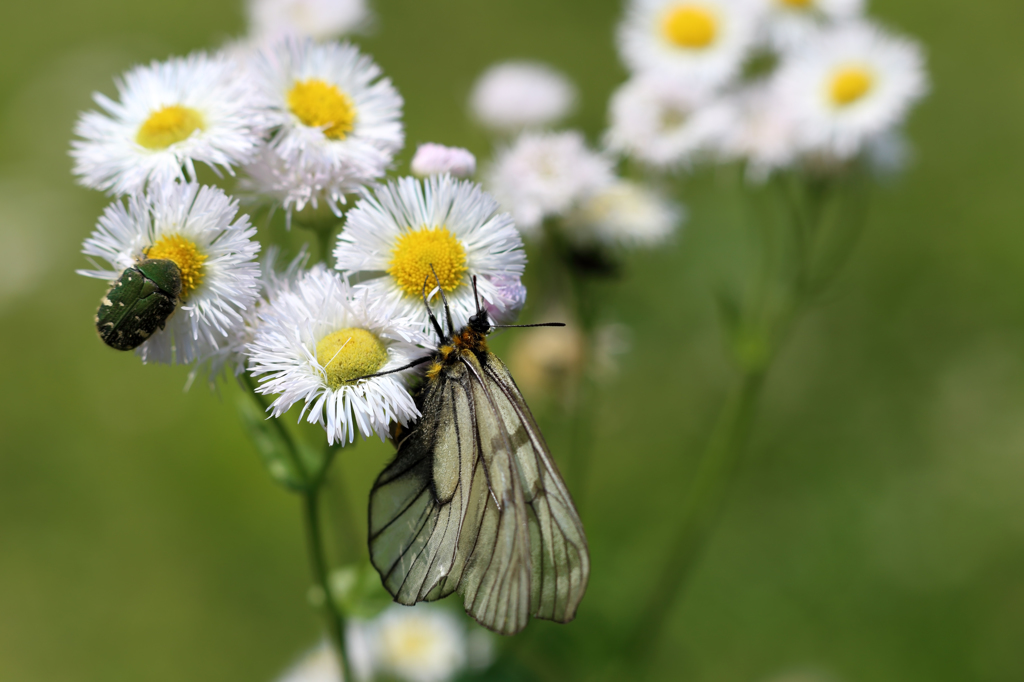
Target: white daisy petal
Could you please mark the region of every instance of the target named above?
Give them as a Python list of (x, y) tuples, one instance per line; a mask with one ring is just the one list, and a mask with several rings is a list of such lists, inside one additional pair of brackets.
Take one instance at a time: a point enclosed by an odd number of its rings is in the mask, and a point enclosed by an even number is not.
[(246, 6), (251, 36), (257, 41), (270, 42), (289, 36), (298, 37), (308, 36), (316, 40), (326, 40), (357, 31), (368, 23), (370, 13), (366, 0), (249, 0)]
[(270, 144), (286, 165), (298, 165), (302, 173), (318, 177), (328, 172), (334, 174), (332, 183), (350, 185), (367, 183), (382, 176), (405, 141), (401, 120), (402, 98), (374, 62), (352, 45), (335, 43), (318, 44), (310, 40), (287, 39), (259, 53), (252, 66), (259, 91), (271, 102), (271, 120), (278, 128)]
[(763, 26), (765, 33), (764, 38), (770, 46), (780, 50), (787, 50), (800, 46), (822, 28), (832, 24), (853, 20), (862, 17), (866, 4), (865, 0), (759, 0), (766, 14)]
[(799, 148), (806, 155), (841, 161), (856, 156), (871, 139), (901, 126), (912, 105), (926, 94), (928, 85), (922, 50), (915, 42), (887, 33), (877, 26), (865, 23), (854, 23), (823, 32), (789, 55), (776, 74), (775, 88), (793, 116)]
[(582, 134), (573, 131), (558, 133), (524, 133), (508, 148), (501, 151), (486, 175), (485, 184), (505, 209), (511, 212), (519, 228), (528, 235), (537, 233), (544, 219), (563, 215), (588, 197), (611, 184), (613, 180), (611, 159), (588, 149)]
[(248, 352), (250, 373), (261, 382), (257, 392), (276, 396), (269, 409), (273, 417), (279, 417), (300, 401), (304, 406), (300, 417), (325, 427), (329, 443), (352, 443), (357, 431), (366, 437), (376, 435), (385, 440), (392, 421), (406, 425), (420, 415), (406, 386), (408, 371), (351, 382), (359, 377), (400, 368), (425, 353), (414, 344), (422, 340), (414, 321), (402, 315), (395, 307), (351, 288), (337, 275), (321, 264), (302, 274), (291, 287), (259, 309), (260, 323)]
[(618, 39), (621, 56), (628, 67), (636, 73), (654, 71), (663, 72), (684, 80), (687, 84), (700, 87), (718, 87), (737, 74), (755, 41), (760, 12), (756, 0), (630, 0), (626, 17), (619, 28)]
[(564, 74), (543, 63), (531, 62), (506, 62), (492, 66), (482, 74), (474, 85), (470, 98), (470, 107), (473, 117), (484, 126), (500, 132), (516, 132), (524, 128), (534, 128), (552, 125), (563, 119), (573, 111), (577, 97), (576, 88)]
[(81, 139), (73, 141), (71, 154), (75, 161), (74, 171), (82, 185), (119, 195), (141, 191), (147, 186), (195, 177), (194, 163), (200, 162), (233, 174), (233, 167), (246, 162), (254, 155), (269, 125), (263, 101), (246, 78), (239, 77), (239, 66), (227, 57), (196, 53), (184, 58), (177, 58), (131, 69), (117, 84), (119, 99), (115, 101), (97, 93), (93, 97), (102, 110), (82, 113), (74, 130)]
[(145, 341), (137, 350), (143, 361), (190, 363), (204, 359), (229, 345), (232, 337), (243, 324), (243, 313), (255, 304), (259, 288), (259, 266), (255, 261), (260, 245), (254, 239), (256, 232), (245, 215), (237, 217), (238, 203), (218, 188), (187, 184), (173, 183), (152, 188), (145, 194), (131, 195), (124, 204), (119, 200), (107, 207), (94, 232), (83, 244), (83, 253), (106, 261), (111, 269), (81, 270), (79, 274), (109, 280), (117, 279), (123, 271), (145, 257), (170, 258), (180, 267), (185, 282), (179, 308), (168, 321), (166, 327)]
[(377, 188), (355, 204), (348, 214), (334, 254), (337, 268), (373, 298), (386, 301), (402, 314), (416, 319), (422, 332), (432, 334), (422, 296), (423, 286), (432, 291), (435, 271), (448, 298), (456, 327), (464, 325), (477, 310), (471, 281), (476, 275), (478, 292), (483, 302), (504, 311), (512, 304), (498, 289), (504, 278), (520, 278), (526, 261), (521, 239), (510, 215), (500, 212), (497, 202), (472, 182), (457, 180), (449, 176), (433, 176), (423, 181), (407, 177)]

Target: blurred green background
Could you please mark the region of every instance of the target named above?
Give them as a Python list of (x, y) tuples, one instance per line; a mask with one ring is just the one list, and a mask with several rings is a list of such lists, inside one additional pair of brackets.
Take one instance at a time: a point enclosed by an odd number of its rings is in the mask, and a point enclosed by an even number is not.
[[(908, 128), (917, 153), (905, 178), (874, 193), (867, 237), (831, 297), (802, 321), (770, 376), (746, 468), (725, 518), (672, 616), (654, 665), (660, 679), (726, 682), (791, 681), (1018, 681), (1024, 678), (1024, 130), (1024, 2), (873, 0), (872, 14), (926, 43), (935, 88)], [(108, 199), (73, 185), (67, 152), (73, 121), (94, 90), (112, 93), (112, 77), (136, 63), (218, 44), (244, 30), (239, 0), (186, 0), (152, 5), (131, 0), (47, 0), (0, 5), (0, 331), (0, 681), (269, 681), (319, 636), (319, 621), (306, 604), (307, 570), (297, 500), (271, 483), (237, 422), (233, 384), (213, 394), (201, 384), (184, 393), (185, 368), (148, 367), (102, 346), (91, 321), (104, 285), (73, 274), (86, 263), (77, 250)], [(730, 258), (728, 194), (711, 173), (684, 188), (692, 219), (674, 248), (632, 258), (621, 286), (608, 289), (610, 318), (633, 329), (633, 350), (607, 391), (594, 443), (592, 486), (575, 494), (581, 501), (593, 558), (592, 584), (575, 623), (563, 627), (537, 621), (513, 644), (528, 668), (553, 679), (591, 679), (608, 671), (616, 642), (628, 634), (666, 551), (677, 510), (712, 420), (734, 377), (723, 355), (710, 291)], [(602, 129), (607, 95), (625, 77), (611, 44), (619, 0), (377, 0), (375, 31), (360, 38), (405, 95), (409, 148), (427, 140), (464, 145), (486, 157), (489, 141), (466, 122), (465, 99), (474, 77), (494, 60), (521, 57), (544, 59), (569, 73), (581, 87), (583, 108), (573, 122), (595, 139)], [(355, 513), (362, 514), (369, 486), (391, 452), (369, 441), (342, 457), (340, 477)], [(557, 415), (541, 415), (558, 444)]]

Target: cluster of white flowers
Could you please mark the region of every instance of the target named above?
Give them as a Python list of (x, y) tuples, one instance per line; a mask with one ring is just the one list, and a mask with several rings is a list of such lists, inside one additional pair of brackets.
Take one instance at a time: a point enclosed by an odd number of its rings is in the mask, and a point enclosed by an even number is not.
[[(99, 109), (81, 114), (72, 148), (75, 175), (83, 185), (115, 196), (82, 248), (94, 265), (80, 274), (113, 282), (96, 321), (104, 340), (119, 348), (134, 347), (143, 361), (188, 364), (217, 375), (224, 369), (251, 373), (259, 392), (271, 396), (269, 412), (275, 418), (301, 403), (300, 418), (323, 426), (329, 443), (351, 443), (357, 435), (386, 437), (393, 423), (405, 425), (419, 416), (408, 385), (415, 362), (430, 353), (435, 341), (423, 297), (438, 305), (437, 288), (448, 297), (456, 325), (464, 325), (480, 303), (499, 321), (510, 321), (524, 304), (522, 241), (511, 216), (473, 181), (457, 179), (475, 174), (475, 159), (467, 150), (424, 144), (411, 165), (416, 176), (385, 181), (404, 142), (401, 96), (373, 60), (353, 45), (332, 38), (367, 23), (366, 3), (313, 0), (253, 0), (250, 5), (251, 35), (214, 54), (200, 53), (134, 68), (117, 81), (117, 98), (95, 95)], [(322, 263), (309, 268), (304, 252), (281, 273), (274, 271), (275, 249), (260, 267), (256, 227), (239, 210), (239, 200), (282, 208), (287, 219), (318, 230), (345, 222), (333, 248), (334, 269)], [(135, 293), (127, 293), (148, 259), (172, 262), (181, 286), (152, 281)], [(168, 317), (154, 321), (140, 317), (153, 287), (174, 305)], [(221, 187), (198, 184), (195, 165), (205, 164), (220, 176), (240, 174), (238, 181)]]
[(633, 74), (612, 98), (606, 143), (610, 149), (659, 170), (687, 168), (700, 161), (744, 161), (752, 178), (763, 178), (774, 170), (797, 166), (818, 170), (840, 168), (849, 161), (894, 143), (912, 105), (924, 95), (927, 85), (922, 51), (917, 45), (870, 22), (864, 14), (864, 0), (631, 0), (618, 36), (621, 56)]

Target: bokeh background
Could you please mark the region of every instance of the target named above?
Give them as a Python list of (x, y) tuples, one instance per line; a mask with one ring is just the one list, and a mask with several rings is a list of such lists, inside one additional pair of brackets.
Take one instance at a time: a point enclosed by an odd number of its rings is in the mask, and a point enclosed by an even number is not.
[[(659, 679), (726, 682), (1024, 680), (1024, 116), (1024, 4), (1018, 1), (871, 0), (873, 15), (925, 43), (935, 88), (908, 127), (916, 154), (906, 176), (874, 193), (866, 238), (832, 295), (801, 322), (769, 378), (747, 465), (729, 508), (673, 615), (652, 665)], [(112, 93), (112, 77), (137, 63), (219, 44), (245, 29), (239, 0), (184, 0), (154, 4), (125, 0), (45, 0), (0, 6), (0, 339), (0, 681), (269, 681), (319, 637), (319, 621), (305, 602), (308, 575), (297, 500), (270, 481), (236, 420), (236, 387), (184, 389), (186, 369), (144, 366), (98, 342), (91, 321), (104, 285), (73, 273), (86, 263), (77, 250), (108, 200), (73, 184), (67, 152), (73, 121), (94, 90)], [(507, 679), (631, 678), (613, 652), (630, 631), (661, 562), (698, 454), (733, 375), (724, 357), (710, 292), (731, 261), (737, 214), (719, 177), (708, 172), (682, 190), (692, 218), (673, 248), (631, 257), (621, 282), (607, 288), (609, 319), (631, 329), (632, 349), (603, 393), (587, 490), (575, 491), (590, 538), (594, 574), (577, 620), (567, 627), (538, 622), (511, 643)], [(427, 140), (466, 146), (486, 158), (491, 143), (467, 121), (465, 99), (475, 75), (495, 60), (525, 57), (545, 60), (569, 73), (582, 89), (582, 109), (572, 122), (595, 139), (603, 127), (607, 95), (625, 77), (611, 43), (619, 0), (377, 0), (375, 30), (359, 38), (405, 95), (409, 147)], [(367, 442), (341, 458), (333, 504), (348, 504), (361, 523), (369, 485), (391, 453), (383, 443)], [(556, 411), (540, 414), (558, 458), (563, 426)]]

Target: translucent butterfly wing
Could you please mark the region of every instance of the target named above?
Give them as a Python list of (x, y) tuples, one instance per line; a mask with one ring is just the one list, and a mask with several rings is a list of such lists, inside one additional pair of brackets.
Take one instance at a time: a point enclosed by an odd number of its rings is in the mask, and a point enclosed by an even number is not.
[(536, 617), (562, 622), (572, 621), (585, 591), (589, 577), (589, 555), (582, 523), (553, 461), (539, 428), (508, 370), (497, 356), (488, 353), (483, 369), (487, 383), (512, 441), (523, 487), (525, 501), (528, 506), (533, 560), (531, 614)]
[(401, 442), (394, 462), (378, 477), (370, 498), (370, 554), (387, 587), (398, 602), (408, 604), (445, 597), (457, 589), (463, 594), (466, 611), (489, 629), (510, 635), (524, 628), (529, 616), (531, 567), (527, 513), (519, 477), (510, 455), (508, 435), (482, 382), (471, 379), (467, 366), (460, 365), (430, 388), (424, 400), (424, 412), (437, 418), (421, 420), (419, 427)]

